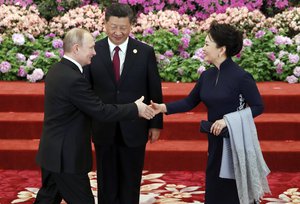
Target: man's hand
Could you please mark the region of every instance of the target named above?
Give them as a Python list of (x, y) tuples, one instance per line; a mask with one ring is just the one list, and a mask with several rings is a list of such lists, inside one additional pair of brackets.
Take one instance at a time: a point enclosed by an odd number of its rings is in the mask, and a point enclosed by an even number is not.
[(144, 103), (143, 104), (144, 96), (141, 97), (141, 98), (135, 101), (135, 105), (136, 104), (138, 108), (139, 116), (149, 120), (153, 118), (156, 115), (154, 110), (149, 106)]
[(216, 120), (211, 127), (210, 132), (217, 136), (219, 135), (224, 127), (226, 127), (226, 124), (224, 119), (219, 119), (221, 120)]
[(149, 131), (148, 136), (148, 140), (149, 138), (150, 143), (154, 143), (155, 142), (159, 139), (160, 133), (160, 129), (154, 128), (150, 128)]
[(151, 99), (151, 104), (149, 106), (153, 109), (155, 114), (164, 113), (168, 112), (167, 111), (166, 105), (163, 103), (160, 104), (156, 103), (154, 103)]

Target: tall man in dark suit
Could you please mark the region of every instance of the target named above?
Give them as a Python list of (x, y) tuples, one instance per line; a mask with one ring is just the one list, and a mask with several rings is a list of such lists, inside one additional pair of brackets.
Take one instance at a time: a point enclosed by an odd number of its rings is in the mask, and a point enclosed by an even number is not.
[[(128, 5), (120, 4), (113, 4), (105, 11), (105, 26), (107, 37), (97, 42), (95, 47), (96, 55), (92, 60), (88, 70), (88, 75), (95, 93), (106, 103), (131, 103), (137, 96), (144, 95), (146, 103), (152, 100), (162, 101), (161, 81), (159, 76), (155, 54), (153, 48), (130, 37), (129, 36), (133, 19), (133, 13), (131, 9)], [(148, 138), (152, 143), (158, 139), (163, 123), (161, 114), (149, 121), (142, 119), (138, 119), (131, 121), (109, 122), (103, 122), (93, 121), (92, 134), (96, 152), (97, 166), (98, 198), (99, 204), (139, 204), (140, 184), (144, 162), (145, 148)]]
[(90, 33), (82, 29), (74, 29), (68, 32), (64, 39), (64, 50), (65, 54), (61, 61), (53, 66), (47, 74), (45, 81), (45, 107), (43, 131), (37, 156), (37, 163), (42, 167), (42, 187), (38, 193), (35, 203), (52, 204), (57, 204), (61, 202), (62, 198), (68, 203), (73, 204), (91, 204), (95, 202), (91, 190), (89, 180), (87, 173), (91, 170), (92, 164), (92, 154), (90, 133), (91, 123), (90, 117), (99, 121), (133, 120), (137, 119), (139, 115), (149, 119), (153, 117), (151, 110), (147, 105), (142, 103), (142, 98), (130, 104), (118, 105), (108, 105), (103, 103), (93, 92), (88, 82), (84, 77), (82, 73), (82, 66), (89, 64), (92, 58), (95, 54), (94, 45), (94, 40)]

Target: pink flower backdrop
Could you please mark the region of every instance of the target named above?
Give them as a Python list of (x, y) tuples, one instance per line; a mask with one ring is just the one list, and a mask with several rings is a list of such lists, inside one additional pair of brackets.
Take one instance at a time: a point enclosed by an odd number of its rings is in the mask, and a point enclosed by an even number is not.
[[(278, 80), (290, 83), (299, 83), (300, 62), (299, 58), (300, 44), (300, 9), (297, 5), (297, 1), (278, 0), (256, 1), (226, 1), (208, 0), (204, 1), (192, 0), (183, 1), (179, 0), (121, 0), (118, 2), (130, 4), (137, 12), (137, 18), (132, 28), (131, 36), (153, 46), (156, 52), (161, 77), (163, 81), (184, 82), (196, 81), (201, 73), (210, 66), (203, 61), (202, 49), (206, 31), (213, 20), (232, 24), (244, 32), (245, 37), (243, 50), (233, 59), (252, 74), (257, 81), (265, 81)], [(62, 39), (65, 32), (74, 27), (81, 27), (91, 31), (96, 40), (105, 37), (104, 22), (104, 6), (110, 1), (85, 1), (75, 0), (67, 1), (59, 0), (55, 1), (7, 0), (0, 0), (0, 80), (27, 80), (31, 82), (41, 81), (52, 64), (58, 61), (63, 54), (62, 47)], [(45, 11), (41, 2), (60, 10), (59, 15), (50, 17), (44, 15)], [(261, 11), (265, 9), (273, 9), (274, 16), (270, 17)]]

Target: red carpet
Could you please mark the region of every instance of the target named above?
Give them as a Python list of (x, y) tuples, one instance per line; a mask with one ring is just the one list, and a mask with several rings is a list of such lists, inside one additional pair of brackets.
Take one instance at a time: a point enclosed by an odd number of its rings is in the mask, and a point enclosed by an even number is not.
[[(150, 172), (145, 171), (141, 185), (141, 204), (153, 204), (164, 203), (169, 204), (198, 203), (204, 203), (204, 198), (205, 187), (204, 184), (204, 172), (176, 171), (170, 171), (162, 173)], [(14, 203), (29, 204), (33, 202), (36, 192), (40, 186), (40, 172), (32, 170), (0, 170), (0, 204), (7, 204), (14, 201)], [(297, 195), (299, 198), (300, 191), (298, 190), (300, 181), (300, 173), (274, 172), (268, 176), (272, 195), (266, 195), (261, 203), (264, 204), (269, 202), (271, 204), (270, 200), (277, 201), (276, 203), (289, 203), (293, 204), (300, 203), (300, 200), (297, 201)], [(93, 171), (90, 175), (92, 189), (96, 198), (96, 182), (95, 174)], [(284, 202), (283, 198), (287, 199), (291, 200)]]

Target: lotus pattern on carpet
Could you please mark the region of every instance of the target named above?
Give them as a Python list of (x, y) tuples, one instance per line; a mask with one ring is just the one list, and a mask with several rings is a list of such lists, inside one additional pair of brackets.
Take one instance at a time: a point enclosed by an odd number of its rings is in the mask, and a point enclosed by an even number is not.
[[(154, 173), (144, 170), (141, 185), (141, 191), (140, 204), (204, 204), (204, 199), (205, 189), (204, 184), (205, 180), (205, 176), (204, 172), (178, 171), (173, 171), (161, 173)], [(3, 204), (13, 203), (28, 204), (33, 202), (41, 184), (40, 173), (39, 171), (29, 170), (0, 170), (0, 203)], [(271, 174), (268, 178), (272, 192), (272, 195), (267, 195), (262, 199), (261, 203), (266, 204), (300, 204), (300, 193), (299, 189), (300, 185), (300, 173), (276, 172)], [(89, 175), (92, 191), (94, 195), (97, 204), (97, 189), (96, 172), (90, 172)]]

